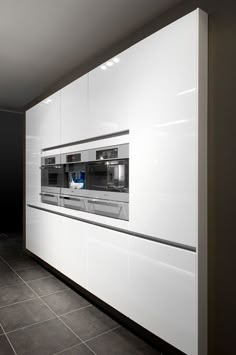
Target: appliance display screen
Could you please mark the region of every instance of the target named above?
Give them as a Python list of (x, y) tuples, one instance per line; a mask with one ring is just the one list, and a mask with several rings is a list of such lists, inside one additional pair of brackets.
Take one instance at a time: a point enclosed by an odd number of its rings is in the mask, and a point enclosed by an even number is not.
[(70, 163), (81, 161), (81, 155), (80, 153), (76, 153), (78, 154), (67, 155), (67, 162)]
[(96, 160), (111, 159), (117, 158), (118, 156), (118, 148), (113, 148), (115, 149), (109, 149), (96, 151)]
[(45, 158), (45, 165), (55, 164), (55, 157), (48, 157), (50, 158)]

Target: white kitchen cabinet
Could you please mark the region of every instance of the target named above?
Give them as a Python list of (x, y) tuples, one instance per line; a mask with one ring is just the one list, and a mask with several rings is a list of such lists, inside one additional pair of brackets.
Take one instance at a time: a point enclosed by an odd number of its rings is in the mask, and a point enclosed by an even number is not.
[[(198, 9), (147, 38), (142, 43), (143, 51), (136, 59), (140, 69), (139, 78), (140, 84), (137, 90), (137, 104), (135, 108), (134, 119), (130, 124), (130, 228), (137, 232), (179, 243), (196, 247), (198, 240), (198, 195), (199, 189), (198, 182), (199, 174), (198, 167), (199, 161), (206, 161), (203, 151), (200, 157), (198, 143), (199, 137), (204, 137), (207, 129), (207, 98), (202, 86), (206, 87), (207, 75), (201, 78), (200, 71), (207, 69), (207, 16)], [(199, 39), (199, 31), (200, 23), (203, 37), (200, 43)], [(206, 171), (201, 171), (202, 177), (206, 182)], [(201, 116), (199, 112), (199, 97), (201, 97)], [(201, 63), (199, 58), (201, 52)]]
[(35, 203), (39, 202), (41, 188), (40, 151), (41, 144), (40, 143), (40, 127), (41, 109), (41, 105), (37, 105), (32, 108), (26, 112), (26, 184), (25, 182), (26, 190), (26, 203)]
[(45, 261), (75, 282), (82, 286), (108, 304), (124, 314), (128, 317), (171, 344), (190, 355), (196, 355), (197, 330), (196, 309), (197, 300), (196, 263), (196, 253), (161, 244), (90, 224), (60, 216), (49, 212), (27, 207), (27, 232), (26, 245), (27, 249)]
[[(110, 67), (108, 65), (106, 70), (102, 70), (101, 66), (89, 72), (89, 111), (90, 133), (91, 137), (96, 136), (113, 133), (129, 129), (129, 121), (133, 111), (132, 104), (132, 99), (135, 95), (134, 88), (134, 84), (131, 77), (132, 67), (132, 48), (131, 48), (117, 56), (119, 62)], [(113, 63), (112, 59), (108, 62)]]
[(30, 207), (27, 207), (26, 218), (26, 248), (33, 253), (78, 284), (86, 288), (86, 240), (84, 236), (83, 229), (84, 223), (80, 227), (79, 222), (51, 213)]
[[(111, 221), (111, 225), (137, 233), (138, 237), (38, 210), (27, 208), (27, 248), (74, 281), (145, 328), (189, 355), (203, 355), (207, 354), (206, 316), (207, 232), (206, 200), (207, 172), (206, 167), (207, 123), (207, 16), (201, 10), (196, 10), (154, 34), (117, 56), (119, 61), (105, 70), (99, 67), (62, 90), (61, 95), (56, 92), (54, 102), (40, 103), (40, 115), (36, 110), (35, 116), (41, 116), (39, 145), (42, 149), (79, 140), (129, 129), (129, 135), (116, 137), (118, 143), (125, 137), (129, 143), (129, 221)], [(103, 140), (61, 148), (62, 153), (83, 149), (102, 147)], [(108, 224), (106, 217), (93, 215), (84, 217), (85, 212), (64, 210), (74, 217), (87, 218), (96, 222)], [(141, 234), (162, 239), (164, 244), (139, 238)], [(39, 131), (31, 122), (28, 127), (30, 132)], [(62, 207), (48, 206), (56, 212), (62, 211)], [(39, 190), (36, 186), (32, 194), (36, 196)], [(29, 148), (27, 159), (33, 159)], [(113, 145), (109, 137), (107, 144)], [(60, 103), (62, 116), (60, 124)], [(39, 174), (37, 180), (40, 187)]]
[(61, 226), (62, 224), (61, 217), (55, 214), (50, 213), (30, 207), (27, 207), (26, 212), (26, 248), (33, 253), (38, 256), (43, 260), (58, 269), (60, 265), (60, 250), (65, 246), (61, 244)]
[(116, 309), (125, 314), (126, 314), (128, 305), (127, 301), (128, 297), (129, 269), (129, 236), (125, 234), (96, 226), (87, 224), (84, 229), (87, 241), (87, 289), (101, 299)]
[(89, 109), (88, 94), (88, 73), (65, 87), (61, 91), (61, 144), (65, 144), (85, 139), (90, 137), (90, 126), (88, 114)]
[(60, 96), (60, 91), (57, 92), (41, 102), (39, 105), (41, 106), (40, 128), (41, 144), (41, 149), (49, 148), (55, 146), (60, 145), (60, 137), (61, 131), (60, 127), (61, 123), (60, 112), (60, 104), (61, 100)]
[(196, 253), (191, 252), (184, 250), (139, 238), (131, 237), (130, 246), (128, 301), (129, 306), (127, 316), (143, 326), (150, 331), (182, 351), (189, 355), (197, 355), (197, 318), (196, 307), (197, 301), (196, 294)]

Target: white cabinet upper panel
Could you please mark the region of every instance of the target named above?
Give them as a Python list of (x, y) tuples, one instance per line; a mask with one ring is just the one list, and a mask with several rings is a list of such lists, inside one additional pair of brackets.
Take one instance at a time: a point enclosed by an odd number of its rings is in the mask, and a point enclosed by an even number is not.
[(40, 139), (40, 130), (41, 106), (37, 105), (32, 108), (26, 112), (26, 203), (35, 203), (39, 202), (40, 195), (39, 195), (41, 188), (41, 181), (40, 158), (40, 146), (41, 148)]
[[(90, 136), (97, 136), (121, 131), (129, 129), (129, 121), (132, 114), (132, 107), (130, 104), (131, 96), (134, 95), (133, 88), (133, 83), (130, 79), (130, 75), (132, 62), (132, 56), (130, 56), (130, 50), (128, 50), (115, 57), (119, 62), (115, 63), (112, 59), (108, 62), (113, 66), (100, 66), (93, 70), (89, 74), (89, 108), (90, 130)], [(107, 70), (102, 69), (103, 67)]]
[(41, 149), (43, 149), (55, 146), (60, 145), (60, 91), (56, 92), (56, 93), (44, 100), (40, 103), (41, 107), (40, 127), (41, 135)]
[(196, 246), (197, 228), (198, 165), (198, 114), (197, 110), (198, 98), (198, 50), (197, 33), (198, 11), (193, 12), (147, 38), (139, 45), (140, 54), (136, 56), (134, 62), (139, 71), (139, 77), (137, 81), (136, 98), (137, 102), (130, 125), (130, 229), (138, 232), (188, 245)]
[(89, 107), (88, 98), (88, 73), (72, 83), (61, 90), (61, 144), (66, 144), (72, 142), (78, 141), (90, 137), (90, 129), (91, 129), (88, 118), (88, 111)]
[(197, 351), (196, 306), (197, 308), (196, 289), (196, 254), (168, 246), (138, 238), (131, 238), (130, 247), (130, 258), (128, 304), (129, 304), (128, 311), (126, 315), (150, 331), (179, 349), (189, 355), (196, 355)]

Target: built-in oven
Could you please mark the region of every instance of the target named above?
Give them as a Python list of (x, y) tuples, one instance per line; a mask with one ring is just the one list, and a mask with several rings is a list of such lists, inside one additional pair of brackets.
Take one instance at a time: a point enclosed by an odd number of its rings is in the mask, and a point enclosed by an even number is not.
[(43, 157), (41, 159), (41, 202), (47, 203), (55, 205), (59, 205), (59, 195), (61, 191), (61, 187), (63, 178), (64, 178), (63, 169), (62, 165), (60, 163), (60, 155), (53, 156)]
[(120, 145), (70, 153), (61, 155), (61, 163), (63, 167), (64, 176), (62, 183), (60, 202), (61, 206), (120, 219), (128, 220), (129, 216), (129, 144), (122, 144)]

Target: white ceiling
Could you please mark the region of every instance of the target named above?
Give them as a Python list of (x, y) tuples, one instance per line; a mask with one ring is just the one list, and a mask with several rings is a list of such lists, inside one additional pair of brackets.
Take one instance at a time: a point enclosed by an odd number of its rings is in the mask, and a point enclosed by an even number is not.
[(103, 51), (117, 43), (139, 28), (181, 1), (179, 0), (0, 0), (0, 107), (11, 109), (20, 109), (45, 92), (62, 78)]

